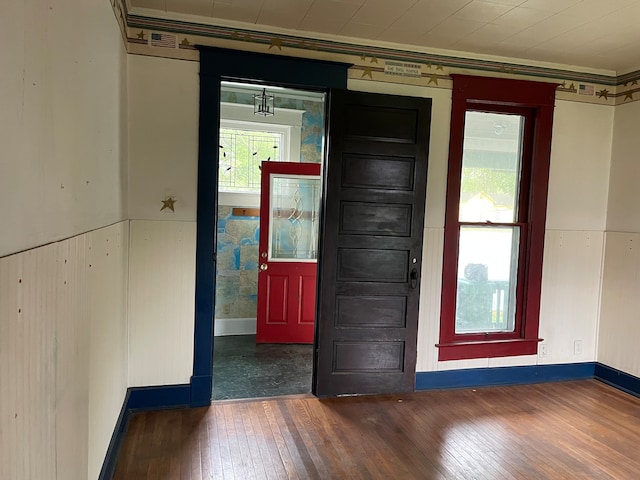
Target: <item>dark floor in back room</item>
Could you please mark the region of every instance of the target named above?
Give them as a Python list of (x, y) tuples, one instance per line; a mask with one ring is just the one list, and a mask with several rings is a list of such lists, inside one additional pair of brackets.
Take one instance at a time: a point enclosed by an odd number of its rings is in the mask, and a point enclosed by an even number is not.
[(256, 344), (256, 335), (239, 335), (214, 337), (213, 384), (213, 400), (266, 397), (310, 393), (312, 380), (313, 345), (293, 344)]

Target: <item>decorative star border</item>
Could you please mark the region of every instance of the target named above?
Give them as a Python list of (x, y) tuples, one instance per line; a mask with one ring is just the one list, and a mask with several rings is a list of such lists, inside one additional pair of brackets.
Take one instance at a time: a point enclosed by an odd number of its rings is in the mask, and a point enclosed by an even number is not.
[[(289, 48), (309, 49), (344, 55), (365, 55), (372, 58), (411, 62), (440, 64), (450, 68), (478, 69), (487, 72), (505, 72), (536, 77), (600, 84), (607, 86), (616, 85), (616, 77), (605, 75), (518, 64), (507, 64), (503, 62), (460, 57), (394, 49), (385, 47), (369, 46), (330, 40), (313, 39), (290, 35), (275, 34), (264, 32), (211, 25), (206, 25), (183, 21), (146, 17), (127, 14), (127, 24), (130, 29), (143, 29), (173, 33), (179, 35), (187, 34), (204, 39), (239, 40), (267, 45), (267, 50), (279, 52)], [(630, 79), (640, 78), (639, 70)]]
[[(622, 87), (640, 80), (640, 70), (632, 72), (616, 77), (605, 75), (550, 68), (516, 64), (507, 64), (503, 62), (399, 50), (382, 47), (353, 44), (338, 41), (314, 39), (234, 28), (200, 24), (182, 21), (138, 16), (129, 14), (123, 0), (110, 0), (116, 14), (120, 14), (125, 20), (127, 30), (131, 33), (125, 37), (128, 44), (148, 44), (146, 37), (138, 38), (137, 33), (152, 31), (167, 32), (178, 36), (178, 49), (195, 50), (195, 43), (216, 44), (210, 40), (231, 40), (266, 45), (266, 52), (278, 54), (289, 48), (303, 50), (319, 51), (346, 56), (354, 56), (366, 59), (372, 68), (363, 70), (361, 66), (354, 66), (362, 71), (362, 78), (372, 78), (378, 66), (386, 60), (421, 64), (426, 70), (434, 67), (442, 70), (443, 75), (436, 73), (422, 74), (431, 85), (439, 85), (440, 80), (449, 79), (448, 75), (444, 75), (444, 70), (458, 69), (473, 70), (486, 73), (491, 72), (566, 82), (558, 90), (567, 93), (578, 93), (575, 84), (592, 84), (596, 89), (594, 100), (602, 101), (627, 102), (640, 100), (640, 91), (633, 89), (620, 91)], [(161, 56), (168, 53), (159, 51), (154, 53)], [(582, 97), (585, 101), (589, 97)]]

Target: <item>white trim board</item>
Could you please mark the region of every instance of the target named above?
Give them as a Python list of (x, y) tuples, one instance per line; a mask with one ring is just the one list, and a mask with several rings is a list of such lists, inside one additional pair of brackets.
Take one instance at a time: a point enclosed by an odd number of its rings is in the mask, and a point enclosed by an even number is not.
[(256, 318), (216, 318), (214, 322), (214, 336), (244, 335), (256, 334)]

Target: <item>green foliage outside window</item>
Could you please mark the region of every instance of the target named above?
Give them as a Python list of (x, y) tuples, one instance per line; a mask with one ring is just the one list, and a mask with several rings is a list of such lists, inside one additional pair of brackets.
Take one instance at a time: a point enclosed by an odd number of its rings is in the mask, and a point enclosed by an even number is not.
[(262, 161), (279, 161), (281, 157), (280, 151), (282, 135), (276, 132), (221, 128), (220, 133), (219, 176), (219, 188), (226, 191), (255, 192), (260, 190), (260, 166)]
[(463, 179), (460, 192), (474, 194), (483, 192), (489, 195), (495, 194), (508, 195), (513, 195), (515, 185), (517, 180), (515, 171), (502, 170), (501, 171), (490, 168), (484, 168), (472, 167), (468, 168), (463, 168), (462, 175)]

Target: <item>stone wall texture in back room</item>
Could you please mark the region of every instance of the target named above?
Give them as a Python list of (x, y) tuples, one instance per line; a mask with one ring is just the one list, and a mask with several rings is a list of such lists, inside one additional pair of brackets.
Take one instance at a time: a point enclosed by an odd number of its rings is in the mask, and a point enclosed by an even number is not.
[(216, 279), (216, 301), (215, 318), (255, 318), (257, 307), (258, 255), (259, 235), (259, 217), (251, 216), (237, 216), (233, 215), (231, 206), (220, 206), (218, 212), (217, 264)]

